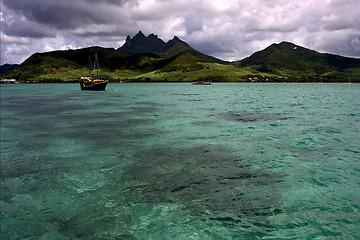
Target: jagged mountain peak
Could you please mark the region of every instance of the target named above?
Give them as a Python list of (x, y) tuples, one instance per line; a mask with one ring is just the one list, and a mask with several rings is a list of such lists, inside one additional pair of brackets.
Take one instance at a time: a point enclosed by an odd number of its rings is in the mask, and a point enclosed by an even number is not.
[(146, 37), (140, 30), (133, 38), (127, 36), (125, 44), (116, 50), (121, 52), (134, 53), (144, 54), (148, 56), (173, 56), (179, 53), (189, 50), (193, 50), (187, 43), (181, 40), (176, 36), (175, 36), (170, 40), (166, 43), (155, 34), (152, 33)]
[(118, 47), (118, 51), (132, 53), (151, 53), (158, 52), (162, 49), (165, 44), (165, 42), (159, 38), (158, 37), (157, 35), (153, 34), (153, 33), (146, 37), (142, 32), (143, 31), (139, 31), (132, 39), (130, 36), (127, 36), (125, 44), (119, 48)]
[(143, 31), (139, 31), (133, 38), (134, 39), (143, 39), (147, 37), (141, 32)]
[(174, 36), (172, 40), (169, 41), (182, 41), (176, 36)]
[[(117, 51), (128, 53), (134, 53), (157, 58), (162, 57), (169, 58), (167, 57), (171, 57), (187, 51), (198, 52), (194, 49), (184, 41), (179, 38), (180, 37), (175, 36), (170, 40), (166, 43), (156, 35), (152, 33), (146, 37), (140, 30), (133, 38), (127, 35), (126, 41), (123, 46), (117, 49)], [(202, 55), (211, 60), (220, 63), (224, 63), (226, 62), (203, 54)]]

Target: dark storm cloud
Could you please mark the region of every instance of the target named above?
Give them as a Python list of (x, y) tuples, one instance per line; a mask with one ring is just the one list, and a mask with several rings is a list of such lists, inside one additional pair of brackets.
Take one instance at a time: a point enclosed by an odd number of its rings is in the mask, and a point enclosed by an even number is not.
[(99, 24), (104, 24), (112, 22), (111, 14), (115, 14), (110, 11), (111, 5), (110, 3), (115, 1), (89, 1), (79, 0), (75, 1), (71, 0), (63, 0), (59, 1), (53, 0), (3, 0), (3, 4), (10, 10), (22, 15), (26, 20), (47, 26), (49, 26), (59, 30), (68, 29), (73, 29), (79, 27), (85, 24), (90, 24), (94, 23)]
[(75, 0), (3, 0), (1, 14), (2, 29), (1, 34), (1, 63), (9, 62), (18, 63), (35, 52), (62, 49), (87, 47), (91, 45), (98, 45), (117, 48), (122, 45), (127, 35), (134, 36), (140, 29), (147, 35), (151, 33), (156, 34), (166, 42), (175, 35), (179, 37), (201, 52), (226, 60), (239, 60), (276, 42), (289, 41), (299, 45), (319, 51), (349, 56), (360, 57), (359, 41), (360, 31), (360, 9), (358, 0), (251, 0), (211, 0)]
[(6, 22), (2, 24), (2, 32), (7, 35), (25, 37), (35, 38), (54, 37), (56, 36), (54, 32), (50, 29), (48, 27), (44, 26), (24, 20), (21, 20), (17, 21), (8, 23)]

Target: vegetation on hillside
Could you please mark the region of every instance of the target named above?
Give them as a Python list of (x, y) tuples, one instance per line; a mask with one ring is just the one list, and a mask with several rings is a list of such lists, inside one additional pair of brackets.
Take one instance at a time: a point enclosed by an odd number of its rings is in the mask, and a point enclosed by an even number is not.
[[(131, 82), (156, 81), (194, 81), (198, 80), (221, 81), (237, 81), (308, 82), (360, 82), (360, 59), (342, 57), (335, 55), (319, 53), (288, 42), (283, 42), (279, 44), (274, 44), (263, 50), (255, 53), (249, 57), (232, 63), (223, 61), (201, 53), (193, 49), (186, 43), (175, 37), (167, 43), (160, 41), (155, 34), (145, 38), (141, 33), (135, 40), (146, 45), (150, 38), (149, 46), (134, 46), (131, 39), (127, 39), (128, 45), (127, 52), (122, 52), (121, 47), (117, 50), (110, 48), (92, 47), (75, 50), (57, 51), (34, 54), (17, 67), (1, 75), (1, 78), (14, 78), (21, 82), (78, 82), (81, 76), (90, 76), (89, 55), (92, 59), (97, 53), (101, 69), (101, 75), (110, 82), (125, 81)], [(158, 52), (141, 52), (141, 49), (156, 49)]]

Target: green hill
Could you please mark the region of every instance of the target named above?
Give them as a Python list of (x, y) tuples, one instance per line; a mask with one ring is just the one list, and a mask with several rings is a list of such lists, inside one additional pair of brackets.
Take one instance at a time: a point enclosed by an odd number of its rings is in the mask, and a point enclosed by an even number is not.
[(140, 76), (141, 78), (147, 81), (182, 81), (189, 82), (201, 80), (223, 82), (247, 81), (249, 76), (256, 74), (257, 75), (262, 75), (262, 73), (252, 70), (246, 67), (240, 68), (228, 63), (226, 64), (220, 63), (197, 51), (188, 50), (169, 58), (165, 58), (159, 61), (163, 65), (154, 71), (146, 73)]
[(1, 65), (0, 68), (0, 75), (3, 74), (4, 74), (17, 67), (18, 67), (18, 64), (3, 64), (5, 65)]
[(254, 53), (249, 57), (234, 63), (237, 67), (249, 67), (260, 72), (269, 73), (280, 76), (294, 78), (311, 78), (332, 79), (337, 78), (352, 79), (354, 80), (359, 79), (360, 59), (350, 58), (329, 54), (320, 53), (288, 42), (282, 42), (279, 44), (274, 44), (261, 51)]
[(199, 63), (204, 62), (211, 62), (210, 60), (200, 55), (193, 51), (188, 50), (186, 51), (181, 53), (169, 59), (169, 63), (159, 70), (161, 72), (169, 72), (176, 71), (189, 72), (199, 70), (204, 68), (205, 67)]

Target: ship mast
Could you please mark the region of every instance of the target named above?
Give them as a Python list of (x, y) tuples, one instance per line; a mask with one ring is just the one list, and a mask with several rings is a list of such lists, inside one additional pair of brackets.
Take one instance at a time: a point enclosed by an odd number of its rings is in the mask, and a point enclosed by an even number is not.
[(93, 68), (90, 53), (89, 56), (88, 61), (90, 73), (90, 80), (92, 80), (93, 76)]
[(97, 73), (97, 80), (99, 80), (99, 70), (98, 67), (99, 69), (98, 65), (99, 66), (97, 54), (95, 54), (96, 67)]

